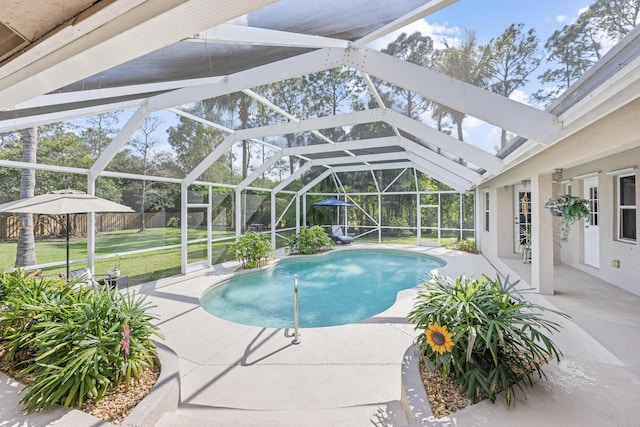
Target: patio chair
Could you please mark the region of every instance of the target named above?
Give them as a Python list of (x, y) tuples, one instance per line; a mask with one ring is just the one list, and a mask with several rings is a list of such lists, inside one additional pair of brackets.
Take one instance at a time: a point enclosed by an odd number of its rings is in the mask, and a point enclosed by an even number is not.
[(349, 244), (353, 242), (353, 237), (345, 235), (343, 232), (341, 227), (337, 225), (332, 225), (331, 228), (331, 233), (330, 235), (331, 239), (342, 244)]
[(101, 284), (95, 280), (95, 276), (92, 273), (88, 268), (82, 268), (84, 269), (73, 270), (69, 272), (69, 276), (68, 280), (71, 282), (75, 282), (74, 288), (81, 286), (96, 286)]

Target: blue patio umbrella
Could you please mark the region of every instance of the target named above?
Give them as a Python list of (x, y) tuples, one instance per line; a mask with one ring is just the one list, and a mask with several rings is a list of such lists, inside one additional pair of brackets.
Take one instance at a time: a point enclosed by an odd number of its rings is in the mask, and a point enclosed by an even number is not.
[[(314, 206), (335, 207), (343, 207), (356, 206), (352, 203), (335, 198), (328, 198), (317, 202), (314, 202), (310, 205)], [(339, 219), (337, 217), (335, 222), (339, 223)], [(345, 211), (345, 223), (346, 221), (346, 209)], [(338, 212), (336, 212), (336, 213), (338, 217)]]
[(328, 198), (317, 202), (313, 202), (311, 206), (328, 206), (332, 207), (336, 206), (340, 207), (341, 206), (354, 206), (354, 204), (349, 202), (344, 201), (336, 198)]

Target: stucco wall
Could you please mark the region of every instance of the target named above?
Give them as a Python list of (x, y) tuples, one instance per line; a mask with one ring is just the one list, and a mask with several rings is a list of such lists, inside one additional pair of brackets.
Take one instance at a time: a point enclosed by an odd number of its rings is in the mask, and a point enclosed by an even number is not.
[[(562, 245), (561, 256), (562, 262), (617, 285), (636, 294), (640, 294), (640, 246), (637, 240), (635, 244), (618, 240), (617, 209), (617, 175), (607, 175), (607, 172), (640, 165), (640, 148), (638, 148), (565, 170), (563, 174), (563, 180), (596, 171), (601, 171), (598, 177), (600, 211), (599, 220), (599, 239), (600, 243), (599, 258), (599, 269), (584, 264), (584, 222), (574, 225), (571, 231), (569, 242)], [(584, 197), (584, 180), (580, 179), (571, 181), (572, 193)], [(640, 199), (639, 175), (636, 169), (636, 204)], [(611, 266), (614, 260), (619, 261), (619, 267)], [(638, 227), (638, 213), (636, 231)]]
[[(488, 189), (491, 200), (491, 229), (488, 233), (483, 230), (477, 233), (480, 249), (489, 260), (497, 265), (501, 264), (500, 257), (513, 256), (513, 205), (512, 186), (543, 173), (550, 173), (563, 168), (562, 181), (587, 173), (599, 171), (600, 212), (600, 268), (594, 268), (583, 264), (583, 222), (573, 225), (568, 242), (555, 246), (554, 251), (556, 263), (560, 261), (582, 270), (636, 294), (640, 294), (640, 241), (634, 244), (618, 241), (615, 220), (616, 199), (615, 190), (616, 177), (606, 173), (615, 170), (640, 165), (640, 100), (628, 105), (582, 130), (556, 143), (527, 160), (479, 186), (477, 195)], [(571, 182), (573, 195), (583, 195), (583, 180), (575, 180)], [(555, 183), (554, 194), (565, 192), (565, 184)], [(640, 202), (640, 191), (637, 184), (640, 173), (636, 170), (636, 200)], [(559, 219), (554, 219), (555, 234), (559, 234)], [(611, 267), (612, 260), (620, 260), (620, 268)], [(640, 215), (636, 216), (636, 229), (640, 228)], [(484, 210), (479, 210), (477, 215), (484, 215)]]

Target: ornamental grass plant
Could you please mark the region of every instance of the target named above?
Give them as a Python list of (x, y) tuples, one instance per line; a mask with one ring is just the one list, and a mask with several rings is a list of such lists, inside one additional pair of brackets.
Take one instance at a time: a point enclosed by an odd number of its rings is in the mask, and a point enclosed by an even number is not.
[(532, 387), (534, 375), (546, 378), (541, 366), (553, 359), (559, 361), (562, 353), (546, 334), (559, 331), (560, 325), (545, 316), (551, 313), (566, 317), (563, 313), (526, 301), (515, 288), (517, 282), (499, 276), (493, 280), (484, 275), (481, 279), (467, 278), (463, 275), (455, 278), (432, 275), (430, 281), (424, 284), (426, 290), (419, 294), (409, 317), (421, 333), (416, 339), (415, 344), (424, 358), (432, 362), (436, 370), (446, 377), (451, 376), (462, 385), (465, 393), (474, 403), (486, 397), (494, 401), (498, 393), (503, 390), (507, 405), (512, 405), (516, 386), (524, 393), (523, 383)]
[(157, 354), (151, 335), (161, 336), (157, 327), (151, 323), (157, 317), (149, 313), (151, 307), (142, 296), (110, 290), (108, 286), (97, 288), (85, 286), (75, 287), (61, 279), (38, 279), (19, 271), (9, 274), (0, 274), (0, 337), (0, 346), (3, 351), (3, 363), (17, 368), (17, 379), (23, 380), (28, 386), (21, 401), (29, 411), (47, 408), (54, 404), (60, 404), (66, 407), (77, 407), (86, 400), (100, 401), (105, 393), (123, 383), (128, 385), (145, 370), (157, 365)]

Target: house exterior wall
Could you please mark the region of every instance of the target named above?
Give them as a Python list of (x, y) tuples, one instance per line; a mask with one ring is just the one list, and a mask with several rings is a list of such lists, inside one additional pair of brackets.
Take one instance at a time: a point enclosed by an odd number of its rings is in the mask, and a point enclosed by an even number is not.
[[(562, 262), (614, 284), (640, 296), (640, 242), (630, 243), (617, 240), (617, 215), (616, 176), (606, 174), (612, 171), (640, 165), (640, 99), (618, 110), (576, 133), (561, 140), (532, 157), (479, 186), (478, 193), (488, 191), (492, 201), (490, 214), (492, 219), (490, 232), (478, 232), (479, 247), (483, 254), (497, 266), (501, 265), (500, 257), (514, 256), (512, 247), (513, 235), (513, 185), (562, 169), (562, 178), (553, 184), (553, 194), (560, 194), (567, 190), (566, 184), (560, 183), (583, 174), (599, 171), (600, 217), (599, 238), (600, 242), (599, 269), (584, 264), (584, 221), (573, 225), (568, 242), (554, 245), (554, 262)], [(583, 196), (583, 178), (571, 181), (571, 194)], [(637, 185), (640, 172), (636, 168), (636, 204), (640, 199), (640, 192)], [(559, 234), (559, 219), (553, 218), (554, 236)], [(636, 229), (640, 229), (640, 215), (636, 214)], [(621, 263), (618, 268), (612, 266), (613, 259)], [(533, 206), (532, 215), (539, 214)], [(481, 210), (478, 215), (485, 215)]]
[[(562, 245), (561, 258), (562, 262), (607, 281), (636, 294), (640, 294), (640, 242), (632, 243), (618, 240), (617, 205), (617, 175), (606, 175), (609, 172), (640, 165), (640, 148), (636, 148), (621, 153), (565, 170), (563, 174), (563, 179), (568, 179), (595, 171), (602, 171), (598, 176), (599, 203), (600, 207), (599, 224), (599, 268), (592, 267), (584, 263), (584, 220), (573, 226), (568, 242)], [(584, 193), (584, 179), (580, 179), (571, 181), (571, 188), (572, 194), (587, 197)], [(636, 201), (640, 201), (640, 193), (638, 183), (640, 177), (636, 169)], [(619, 261), (619, 267), (612, 266), (613, 261)], [(640, 227), (636, 223), (636, 230)]]

